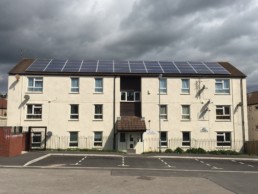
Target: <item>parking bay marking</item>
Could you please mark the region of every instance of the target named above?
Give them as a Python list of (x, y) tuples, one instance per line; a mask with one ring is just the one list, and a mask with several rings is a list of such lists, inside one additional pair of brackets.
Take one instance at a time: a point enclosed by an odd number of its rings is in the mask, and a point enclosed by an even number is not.
[(166, 162), (160, 158), (158, 159), (168, 167), (171, 168), (175, 168), (175, 166), (172, 166), (170, 165)]

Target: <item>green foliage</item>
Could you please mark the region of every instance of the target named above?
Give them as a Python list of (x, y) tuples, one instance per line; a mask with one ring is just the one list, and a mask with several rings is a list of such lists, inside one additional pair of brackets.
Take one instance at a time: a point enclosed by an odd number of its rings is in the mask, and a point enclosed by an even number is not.
[(190, 148), (186, 150), (186, 153), (197, 154), (204, 154), (207, 152), (202, 148)]
[(184, 151), (182, 148), (178, 147), (174, 150), (174, 153), (182, 154)]
[(165, 153), (173, 153), (172, 149), (167, 149), (166, 148)]
[(215, 150), (207, 152), (210, 154), (221, 155), (238, 155), (241, 153), (231, 150)]

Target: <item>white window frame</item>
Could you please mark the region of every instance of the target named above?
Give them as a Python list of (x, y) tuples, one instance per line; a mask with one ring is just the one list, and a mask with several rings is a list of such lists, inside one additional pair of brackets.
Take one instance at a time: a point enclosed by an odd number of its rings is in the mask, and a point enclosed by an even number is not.
[[(42, 104), (27, 104), (27, 110), (26, 119), (37, 120), (42, 119)], [(29, 107), (30, 105), (32, 108), (32, 113), (28, 113)], [(37, 112), (36, 109), (40, 109), (40, 114), (34, 113)]]
[[(69, 134), (70, 134), (69, 139), (69, 147), (78, 147), (79, 143), (79, 132), (77, 131), (70, 131)], [(71, 142), (71, 135), (72, 133), (77, 134), (77, 140), (73, 140), (75, 141), (72, 140)], [(72, 144), (74, 145), (71, 145)]]
[[(190, 79), (181, 79), (181, 93), (184, 94), (190, 94)], [(184, 88), (183, 83), (185, 81), (187, 81), (188, 85), (188, 87), (186, 88)]]
[[(159, 81), (159, 94), (167, 94), (167, 79), (165, 78), (160, 78)], [(161, 82), (164, 81), (165, 81), (165, 87), (162, 87), (162, 86)]]
[[(190, 105), (181, 105), (181, 119), (184, 120), (190, 120), (191, 118), (191, 114)], [(189, 110), (189, 114), (184, 114), (183, 111), (183, 107), (188, 107)]]
[[(232, 143), (231, 140), (232, 139), (231, 136), (232, 135), (231, 132), (217, 132), (216, 139), (217, 147), (230, 147)], [(223, 139), (222, 141), (218, 141), (218, 137), (222, 137)], [(225, 134), (228, 134), (229, 133), (230, 140), (227, 140), (227, 135)]]
[[(43, 92), (43, 77), (28, 77), (28, 85), (27, 91), (30, 92), (36, 92), (40, 93)], [(42, 83), (42, 87), (37, 87), (36, 84), (37, 86), (37, 82), (41, 82)], [(32, 79), (32, 83), (33, 85), (31, 86), (29, 85), (30, 83), (30, 79)]]
[[(71, 82), (71, 86), (70, 93), (79, 93), (80, 91), (80, 79), (77, 77), (72, 77), (70, 78)], [(78, 86), (73, 86), (73, 84), (72, 86), (73, 82), (74, 79), (78, 80)]]
[[(70, 119), (73, 120), (79, 120), (79, 105), (77, 104), (70, 104)], [(76, 113), (72, 113), (72, 106), (77, 106), (77, 108), (78, 112)]]
[[(95, 93), (103, 93), (104, 83), (103, 78), (98, 77), (96, 78), (95, 79), (95, 90), (94, 88)], [(96, 85), (97, 84), (97, 80), (101, 80), (102, 84), (102, 85), (103, 86), (99, 87)]]
[[(190, 147), (191, 145), (191, 132), (189, 131), (183, 131), (182, 134), (182, 146), (185, 147)], [(184, 133), (188, 133), (189, 135), (189, 140), (184, 140)]]
[[(94, 107), (94, 120), (103, 120), (103, 104), (95, 104)], [(96, 108), (97, 106), (101, 106), (101, 113), (96, 113)], [(99, 117), (101, 118), (98, 118)]]
[[(94, 147), (103, 147), (103, 132), (101, 131), (95, 131), (94, 134)], [(95, 139), (96, 137), (96, 133), (102, 134), (101, 135), (101, 140), (97, 140)]]
[[(215, 82), (215, 93), (218, 94), (230, 94), (230, 80), (228, 79), (216, 79)], [(221, 89), (219, 89), (218, 90), (217, 85), (221, 85)], [(228, 83), (228, 87), (227, 89), (225, 82), (227, 81)]]
[[(160, 147), (168, 147), (168, 132), (166, 131), (161, 131), (160, 134)], [(162, 140), (162, 134), (166, 134), (165, 137), (166, 135), (166, 139), (164, 140)]]
[[(231, 120), (231, 109), (230, 105), (216, 105), (216, 120)], [(222, 110), (223, 115), (222, 113), (222, 115), (218, 115), (217, 112), (217, 110)], [(224, 113), (226, 112), (225, 108), (228, 108), (229, 110), (229, 114)]]
[[(123, 102), (140, 102), (141, 100), (141, 92), (139, 91), (121, 91), (121, 99), (119, 99)], [(134, 94), (134, 99), (132, 100), (128, 100), (127, 96), (128, 98), (127, 94), (128, 96), (128, 92), (133, 92), (134, 93), (133, 96)], [(136, 100), (136, 94), (139, 94), (139, 100)], [(126, 95), (125, 96), (125, 99), (122, 99), (122, 94)]]
[[(165, 104), (161, 104), (159, 108), (160, 110), (159, 111), (160, 115), (160, 119), (162, 119), (167, 120), (168, 118), (168, 106)], [(165, 113), (163, 113), (165, 114), (161, 113), (161, 107), (165, 107)]]

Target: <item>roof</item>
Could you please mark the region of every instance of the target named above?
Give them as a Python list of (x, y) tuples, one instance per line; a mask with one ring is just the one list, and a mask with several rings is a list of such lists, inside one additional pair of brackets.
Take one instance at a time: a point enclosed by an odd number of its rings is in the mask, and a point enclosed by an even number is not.
[(146, 127), (145, 122), (143, 119), (135, 116), (122, 116), (121, 119), (117, 120), (116, 125), (116, 130), (119, 132), (137, 132), (141, 131), (144, 132), (146, 131)]
[(253, 105), (258, 104), (258, 91), (253, 92), (249, 93), (247, 95), (247, 104), (249, 105)]
[[(10, 70), (9, 75), (13, 75), (17, 74), (24, 75), (51, 75), (60, 76), (64, 75), (71, 76), (89, 76), (93, 75), (106, 76), (112, 76), (133, 75), (145, 77), (156, 77), (160, 74), (163, 74), (164, 77), (227, 77), (244, 78), (247, 76), (244, 74), (231, 64), (227, 62), (189, 62), (187, 61), (183, 62), (166, 61), (116, 61), (108, 60), (110, 61), (92, 60), (60, 60), (52, 59), (54, 60), (46, 59), (22, 59), (14, 68)], [(87, 62), (94, 62), (98, 64), (94, 67), (90, 64), (83, 70), (80, 65)], [(78, 71), (72, 71), (74, 67)], [(134, 71), (130, 70), (133, 66)], [(114, 63), (118, 65), (114, 67)], [(215, 67), (211, 68), (215, 65)]]
[(0, 98), (0, 109), (7, 109), (7, 100), (2, 98)]

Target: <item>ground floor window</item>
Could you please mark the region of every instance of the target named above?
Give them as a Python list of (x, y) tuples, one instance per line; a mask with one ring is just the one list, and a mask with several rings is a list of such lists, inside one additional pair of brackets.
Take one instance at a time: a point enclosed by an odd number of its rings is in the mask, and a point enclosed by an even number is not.
[(217, 132), (217, 146), (231, 146), (231, 132)]
[(120, 133), (120, 142), (125, 142), (125, 133)]
[(102, 134), (103, 136), (102, 132), (94, 132), (94, 147), (102, 147), (102, 141), (103, 139)]
[(70, 137), (69, 146), (72, 147), (78, 147), (78, 132), (70, 132)]
[(190, 132), (182, 132), (182, 146), (191, 146), (191, 141)]
[(167, 132), (160, 132), (160, 146), (163, 147), (167, 147), (168, 143), (167, 145)]

